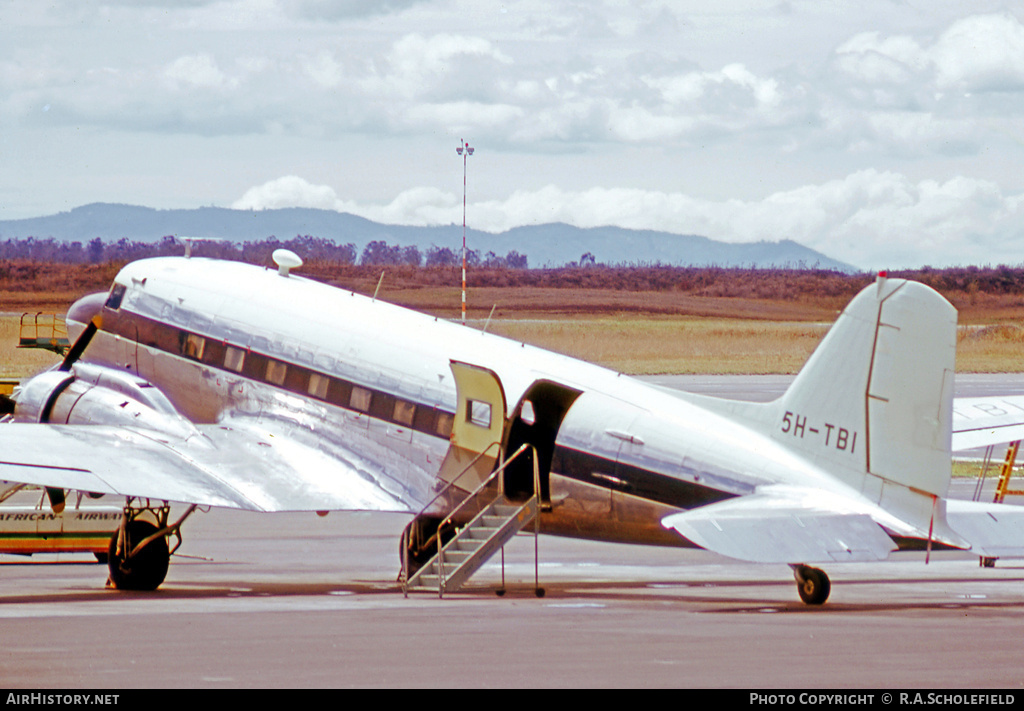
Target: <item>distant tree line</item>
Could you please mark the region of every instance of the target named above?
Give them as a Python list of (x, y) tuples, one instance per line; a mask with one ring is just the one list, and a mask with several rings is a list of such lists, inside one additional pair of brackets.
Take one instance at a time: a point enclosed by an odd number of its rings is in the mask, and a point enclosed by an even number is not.
[[(663, 265), (608, 266), (599, 263), (587, 252), (577, 262), (558, 268), (529, 269), (527, 257), (514, 251), (502, 256), (470, 250), (466, 252), (471, 284), (476, 287), (523, 287), (649, 291), (672, 291), (697, 296), (791, 301), (810, 298), (847, 300), (876, 277), (869, 273), (849, 274), (833, 270), (798, 268), (687, 267)], [(358, 284), (364, 281), (375, 285), (383, 266), (387, 268), (389, 284), (413, 287), (457, 284), (462, 251), (434, 245), (422, 252), (419, 248), (390, 245), (382, 240), (370, 242), (361, 252), (352, 244), (338, 244), (331, 240), (303, 234), (283, 242), (274, 237), (252, 242), (204, 241), (194, 244), (193, 254), (270, 266), (272, 251), (287, 247), (304, 258), (303, 274), (332, 283)], [(185, 249), (178, 239), (168, 236), (156, 242), (139, 242), (123, 239), (109, 243), (97, 238), (85, 244), (34, 238), (0, 240), (0, 290), (25, 291), (58, 287), (63, 289), (104, 288), (123, 263), (147, 257), (181, 255)], [(980, 303), (999, 298), (1012, 305), (1024, 306), (1024, 266), (999, 265), (935, 268), (890, 272), (890, 276), (917, 280), (927, 284), (957, 304)]]
[[(444, 247), (432, 246), (423, 253), (418, 247), (391, 245), (382, 240), (372, 241), (360, 253), (354, 243), (338, 244), (332, 240), (306, 235), (299, 235), (292, 239), (281, 241), (274, 236), (259, 241), (233, 242), (218, 240), (199, 240), (193, 244), (193, 253), (197, 255), (260, 264), (268, 264), (274, 250), (284, 248), (294, 251), (307, 262), (322, 262), (349, 265), (359, 264), (364, 265), (454, 266), (461, 263), (461, 252)], [(182, 241), (172, 236), (166, 236), (155, 242), (145, 242), (123, 239), (107, 242), (98, 237), (86, 243), (59, 241), (53, 238), (36, 238), (10, 239), (0, 242), (0, 259), (63, 264), (88, 264), (123, 263), (150, 257), (180, 255), (185, 252)], [(482, 256), (478, 250), (466, 250), (467, 265), (494, 268), (528, 269), (528, 257), (513, 250), (503, 257), (491, 251)]]
[[(383, 240), (368, 242), (362, 253), (359, 263), (363, 265), (401, 265), (435, 267), (443, 267), (461, 265), (461, 250), (456, 251), (446, 247), (431, 246), (424, 254), (415, 246), (402, 247), (389, 245)], [(478, 250), (467, 249), (466, 254), (467, 265), (491, 268), (528, 269), (528, 257), (513, 250), (504, 256), (500, 256), (490, 251), (483, 257)]]

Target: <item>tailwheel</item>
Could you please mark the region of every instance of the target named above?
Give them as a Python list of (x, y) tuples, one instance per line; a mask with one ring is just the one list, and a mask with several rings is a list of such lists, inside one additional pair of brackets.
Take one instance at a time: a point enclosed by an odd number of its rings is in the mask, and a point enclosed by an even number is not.
[(802, 601), (809, 605), (823, 605), (830, 595), (830, 581), (826, 573), (819, 569), (804, 565), (794, 565), (793, 569), (799, 595)]

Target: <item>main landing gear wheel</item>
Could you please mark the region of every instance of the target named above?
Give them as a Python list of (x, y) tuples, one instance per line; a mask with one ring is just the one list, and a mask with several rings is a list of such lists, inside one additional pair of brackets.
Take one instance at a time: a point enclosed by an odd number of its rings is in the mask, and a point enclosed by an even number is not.
[(802, 601), (809, 605), (823, 605), (828, 598), (830, 593), (830, 581), (825, 572), (819, 569), (804, 565), (793, 566), (799, 595)]
[(166, 536), (159, 536), (131, 556), (131, 552), (139, 543), (159, 530), (156, 526), (145, 520), (135, 519), (127, 522), (124, 529), (125, 539), (119, 547), (120, 530), (114, 533), (110, 543), (108, 555), (108, 565), (110, 581), (114, 588), (121, 590), (133, 590), (148, 591), (155, 590), (164, 580), (168, 571), (170, 553)]

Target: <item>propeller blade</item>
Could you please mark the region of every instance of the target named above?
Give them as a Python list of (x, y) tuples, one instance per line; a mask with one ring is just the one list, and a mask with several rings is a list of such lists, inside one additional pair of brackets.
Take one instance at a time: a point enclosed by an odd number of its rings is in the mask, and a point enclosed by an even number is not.
[(72, 366), (81, 356), (98, 329), (95, 317), (89, 323), (69, 350), (58, 369), (65, 372), (70, 370)]
[(53, 513), (58, 514), (62, 513), (65, 508), (66, 502), (65, 493), (64, 489), (53, 488), (47, 487), (45, 490), (50, 503), (51, 509)]

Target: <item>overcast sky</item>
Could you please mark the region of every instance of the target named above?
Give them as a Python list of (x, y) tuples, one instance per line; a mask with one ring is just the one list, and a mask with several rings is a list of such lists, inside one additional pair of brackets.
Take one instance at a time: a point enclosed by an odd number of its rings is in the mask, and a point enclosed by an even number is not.
[(860, 268), (1024, 262), (1024, 10), (1020, 4), (983, 0), (715, 1), (267, 0), (3, 0), (0, 11), (0, 220), (41, 216), (92, 202), (117, 202), (162, 208), (311, 206), (346, 211), (393, 224), (462, 224), (462, 164), (454, 149), (463, 138), (477, 149), (468, 164), (468, 224), (489, 231), (546, 222), (651, 228), (733, 241), (793, 239)]

